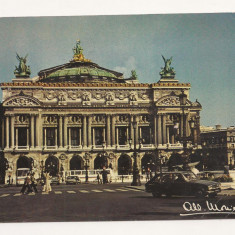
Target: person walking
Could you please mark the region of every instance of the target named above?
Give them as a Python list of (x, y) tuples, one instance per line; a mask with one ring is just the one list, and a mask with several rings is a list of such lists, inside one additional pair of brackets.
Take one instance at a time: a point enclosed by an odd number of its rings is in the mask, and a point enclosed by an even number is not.
[(50, 172), (46, 172), (44, 175), (45, 180), (45, 184), (43, 188), (43, 192), (47, 192), (47, 193), (51, 191), (52, 191), (51, 187), (50, 183), (51, 185), (51, 177), (49, 173)]
[(101, 182), (100, 178), (100, 174), (101, 173), (97, 172), (97, 180), (99, 185)]
[(36, 185), (37, 187), (37, 183), (35, 177), (34, 178), (35, 173), (33, 172), (31, 175), (31, 186), (30, 184), (31, 188), (32, 189), (33, 189), (35, 193), (38, 193), (37, 189)]
[(25, 193), (26, 187), (27, 189), (27, 193), (33, 192), (31, 187), (30, 184), (31, 184), (30, 173), (28, 173), (25, 179), (24, 183), (20, 192), (23, 194)]

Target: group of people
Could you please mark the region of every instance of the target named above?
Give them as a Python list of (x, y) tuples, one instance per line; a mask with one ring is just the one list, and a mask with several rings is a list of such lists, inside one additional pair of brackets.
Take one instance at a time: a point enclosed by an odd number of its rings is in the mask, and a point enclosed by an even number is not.
[[(37, 186), (37, 180), (35, 178), (34, 173), (28, 173), (25, 179), (24, 183), (20, 192), (23, 194), (34, 193), (32, 192), (38, 193)], [(47, 172), (43, 173), (41, 181), (42, 187), (42, 191), (47, 193), (51, 191), (52, 191), (51, 184), (51, 177), (49, 173), (50, 172)]]
[[(37, 190), (37, 184), (36, 180), (34, 176), (34, 173), (28, 173), (25, 179), (24, 183), (20, 192), (22, 193), (22, 194), (35, 192), (35, 193), (39, 192)], [(26, 190), (27, 188), (27, 192)]]
[[(112, 181), (111, 174), (108, 180), (108, 173), (109, 175), (108, 171), (104, 170), (106, 169), (104, 167), (103, 169), (100, 173), (98, 172), (97, 174), (97, 178), (98, 184), (102, 184), (111, 183)], [(102, 178), (101, 176), (102, 174)]]

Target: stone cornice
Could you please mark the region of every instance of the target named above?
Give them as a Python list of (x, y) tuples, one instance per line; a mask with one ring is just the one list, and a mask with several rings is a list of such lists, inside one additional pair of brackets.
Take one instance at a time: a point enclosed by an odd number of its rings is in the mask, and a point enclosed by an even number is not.
[(190, 83), (152, 83), (154, 84), (140, 83), (133, 84), (125, 83), (45, 83), (39, 82), (35, 83), (29, 82), (3, 82), (5, 83), (0, 83), (0, 86), (3, 88), (16, 87), (14, 88), (21, 87), (29, 87), (34, 88), (32, 87), (39, 88), (39, 87), (46, 88), (69, 88), (80, 87), (84, 87), (91, 88), (89, 87), (95, 88), (93, 87), (104, 88), (108, 87), (117, 88), (155, 88), (162, 87), (160, 88), (167, 87), (191, 87)]

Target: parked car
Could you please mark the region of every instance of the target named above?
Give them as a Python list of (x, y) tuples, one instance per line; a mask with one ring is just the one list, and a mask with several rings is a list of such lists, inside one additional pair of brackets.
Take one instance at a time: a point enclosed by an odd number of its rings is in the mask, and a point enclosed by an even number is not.
[(51, 184), (54, 185), (59, 185), (60, 184), (59, 177), (55, 176), (54, 175), (51, 179)]
[(81, 182), (78, 176), (68, 176), (66, 179), (66, 184), (77, 184), (81, 183)]
[(152, 193), (153, 197), (159, 197), (163, 195), (163, 194), (169, 196), (175, 195), (190, 196), (204, 197), (206, 196), (215, 197), (219, 191), (221, 193), (221, 184), (217, 182), (210, 181), (204, 180), (198, 180), (195, 175), (191, 172), (165, 172), (161, 174), (158, 174), (145, 184), (145, 191), (151, 193)]

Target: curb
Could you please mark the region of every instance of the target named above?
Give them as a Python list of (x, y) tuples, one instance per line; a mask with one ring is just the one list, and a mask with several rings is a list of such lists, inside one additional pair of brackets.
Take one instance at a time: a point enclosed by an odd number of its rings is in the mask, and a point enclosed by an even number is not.
[(134, 186), (125, 186), (125, 188), (129, 188), (134, 189), (141, 191), (145, 191), (145, 189), (138, 188)]

